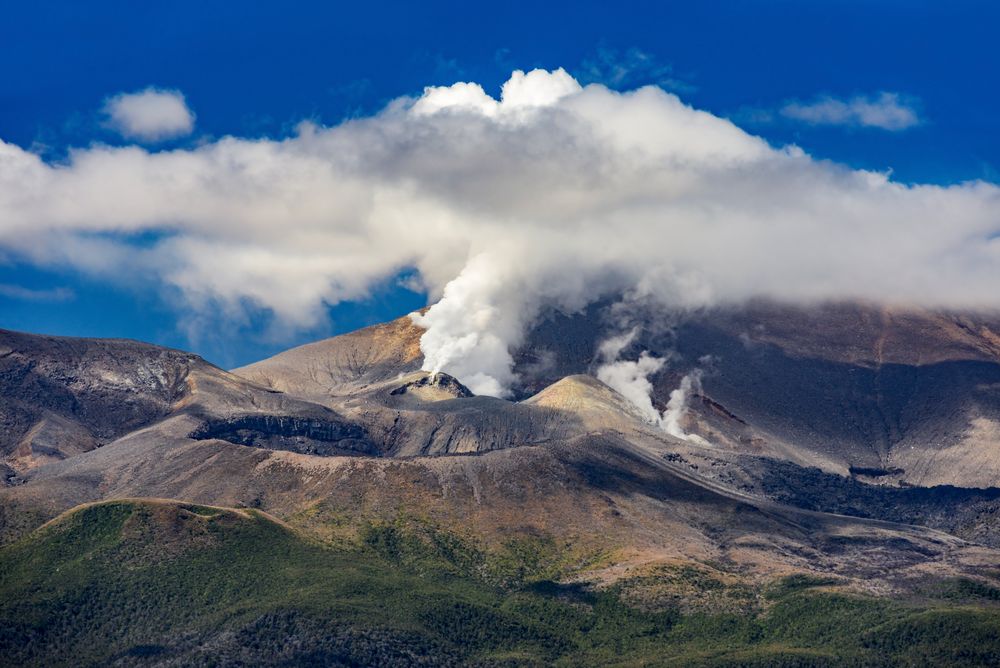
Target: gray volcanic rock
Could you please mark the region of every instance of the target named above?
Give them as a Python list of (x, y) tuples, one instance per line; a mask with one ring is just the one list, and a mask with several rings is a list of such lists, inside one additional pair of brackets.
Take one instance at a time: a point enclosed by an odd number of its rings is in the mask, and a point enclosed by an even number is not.
[(474, 396), (472, 392), (454, 377), (444, 373), (439, 373), (420, 376), (414, 380), (406, 382), (390, 392), (391, 395), (396, 396), (407, 394), (418, 397), (423, 400), (440, 400), (456, 398), (466, 398)]
[[(898, 470), (893, 480), (919, 485), (1000, 486), (1000, 358), (997, 354), (1000, 317), (887, 308), (852, 303), (800, 308), (759, 302), (682, 314), (645, 312), (626, 320), (629, 327), (639, 324), (639, 333), (625, 354), (634, 359), (642, 350), (671, 360), (653, 378), (653, 402), (661, 411), (686, 372), (702, 369), (702, 392), (691, 401), (690, 426), (720, 449), (784, 459), (848, 476), (853, 469)], [(595, 372), (597, 345), (611, 333), (621, 332), (620, 314), (608, 307), (596, 307), (577, 315), (552, 313), (538, 323), (515, 357), (521, 396), (529, 396), (568, 374)]]
[(350, 333), (297, 347), (260, 362), (233, 370), (233, 373), (262, 386), (314, 399), (353, 393), (421, 369), (422, 357), (419, 346), (419, 338), (422, 331), (405, 316), (391, 322), (366, 328)]
[(195, 355), (132, 341), (83, 339), (38, 336), (0, 330), (0, 456), (12, 469), (23, 470), (85, 452), (162, 418), (190, 391), (187, 380), (193, 367), (209, 365)]
[(198, 440), (218, 439), (246, 446), (327, 456), (343, 454), (363, 454), (376, 456), (380, 454), (378, 447), (369, 440), (365, 431), (360, 426), (343, 421), (319, 418), (252, 413), (223, 419), (209, 419), (191, 433), (190, 438)]

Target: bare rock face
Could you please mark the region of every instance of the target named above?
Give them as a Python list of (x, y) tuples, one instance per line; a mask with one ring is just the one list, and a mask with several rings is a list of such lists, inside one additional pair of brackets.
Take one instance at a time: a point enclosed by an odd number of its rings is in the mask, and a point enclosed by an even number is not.
[(23, 470), (85, 452), (162, 418), (190, 391), (187, 381), (193, 367), (209, 365), (194, 355), (131, 341), (81, 339), (35, 336), (0, 330), (0, 456), (14, 469)]
[(374, 456), (381, 454), (377, 445), (370, 441), (365, 431), (358, 425), (329, 419), (253, 413), (222, 419), (211, 419), (202, 424), (190, 434), (190, 438), (197, 440), (217, 439), (240, 445), (275, 450), (283, 450), (305, 454), (325, 456), (360, 454)]

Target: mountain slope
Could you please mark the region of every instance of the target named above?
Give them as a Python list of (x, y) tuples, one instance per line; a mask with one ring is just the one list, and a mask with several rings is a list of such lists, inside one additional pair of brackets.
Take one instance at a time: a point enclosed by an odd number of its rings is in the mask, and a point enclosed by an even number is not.
[[(680, 465), (728, 488), (805, 507), (894, 520), (908, 519), (990, 544), (1000, 544), (1000, 533), (989, 519), (1000, 515), (996, 486), (1000, 486), (1000, 405), (996, 389), (1000, 384), (1000, 366), (996, 360), (997, 319), (989, 315), (934, 312), (845, 303), (806, 307), (754, 302), (746, 305), (683, 313), (634, 308), (623, 317), (621, 309), (599, 306), (575, 315), (551, 313), (538, 322), (515, 357), (522, 405), (560, 409), (574, 418), (577, 433), (605, 429), (648, 435), (657, 431), (635, 419), (635, 412), (615, 393), (618, 403), (596, 400), (586, 388), (598, 366), (597, 347), (609, 335), (637, 326), (637, 337), (622, 356), (630, 360), (643, 351), (670, 359), (662, 371), (652, 376), (654, 405), (661, 411), (685, 374), (700, 369), (701, 383), (689, 398), (684, 428), (704, 437), (711, 446), (673, 440), (667, 447)], [(430, 434), (441, 419), (424, 412), (369, 412), (356, 418), (364, 422), (376, 413), (383, 424), (418, 416), (431, 426), (415, 433)], [(414, 351), (420, 334), (403, 319), (395, 324), (396, 344)], [(352, 400), (332, 389), (321, 401), (345, 411)], [(313, 358), (342, 345), (336, 337), (311, 346)], [(800, 480), (804, 494), (787, 493), (780, 479)], [(907, 484), (925, 487), (921, 494), (892, 491)], [(266, 377), (269, 361), (252, 367)], [(453, 433), (455, 425), (435, 433), (443, 437)], [(831, 501), (852, 494), (858, 502)], [(295, 375), (294, 367), (286, 364), (281, 373)], [(353, 346), (365, 332), (352, 334)], [(609, 408), (592, 413), (597, 404)]]
[[(574, 570), (584, 578), (597, 575), (587, 563), (601, 554), (618, 554), (612, 561), (642, 567), (675, 559), (726, 564), (735, 571), (767, 578), (787, 571), (835, 573), (863, 588), (878, 580), (882, 586), (906, 588), (929, 572), (976, 574), (999, 555), (944, 534), (919, 528), (806, 512), (733, 491), (672, 461), (672, 442), (644, 433), (640, 424), (625, 432), (612, 427), (537, 444), (486, 451), (474, 456), (457, 454), (406, 458), (305, 454), (239, 444), (219, 439), (197, 440), (184, 434), (198, 422), (182, 414), (93, 451), (31, 472), (23, 484), (0, 491), (0, 502), (22, 508), (43, 509), (50, 515), (83, 502), (139, 496), (181, 498), (195, 503), (262, 508), (319, 535), (356, 520), (392, 521), (403, 513), (426, 517), (451, 531), (472, 532), (476, 539), (499, 545), (512, 538), (534, 536), (574, 547), (580, 562)], [(618, 578), (613, 569), (600, 577)]]
[(291, 349), (266, 360), (237, 369), (232, 372), (260, 385), (292, 394), (316, 398), (347, 394), (419, 369), (422, 359), (419, 347), (419, 338), (422, 330), (413, 324), (407, 316), (393, 321)]
[(982, 603), (999, 594), (996, 588), (963, 581), (943, 581), (937, 593), (919, 604), (902, 605), (834, 590), (829, 580), (782, 579), (755, 593), (709, 569), (670, 569), (630, 582), (630, 587), (655, 586), (659, 592), (675, 591), (681, 576), (687, 592), (742, 607), (739, 616), (718, 609), (718, 602), (699, 612), (684, 612), (662, 602), (637, 609), (620, 593), (557, 585), (546, 578), (525, 550), (490, 553), (430, 525), (370, 524), (354, 539), (335, 545), (320, 545), (261, 513), (159, 500), (127, 500), (78, 507), (13, 545), (0, 549), (0, 657), (10, 664), (55, 666), (300, 665), (645, 665), (848, 665), (931, 661), (936, 665), (986, 665), (1000, 658), (1000, 612)]
[(194, 355), (131, 341), (82, 339), (36, 336), (0, 330), (0, 445), (0, 456), (13, 470), (23, 470), (87, 451), (161, 418), (189, 393), (188, 378), (194, 368), (209, 366)]
[[(1000, 365), (996, 354), (1000, 317), (895, 309), (853, 303), (801, 307), (762, 302), (687, 313), (642, 310), (623, 319), (639, 333), (623, 355), (634, 358), (642, 351), (671, 359), (662, 371), (652, 377), (654, 404), (662, 410), (685, 374), (700, 369), (702, 390), (692, 403), (691, 427), (723, 449), (778, 458), (846, 475), (851, 468), (893, 472), (888, 479), (921, 485), (947, 484), (985, 487), (999, 484)], [(550, 314), (537, 325), (515, 357), (524, 395), (530, 395), (571, 373), (595, 372), (597, 347), (604, 338), (623, 329), (620, 310), (597, 306), (579, 315)]]
[(0, 415), (4, 428), (0, 434), (0, 461), (6, 468), (8, 481), (17, 482), (44, 464), (55, 464), (151, 427), (167, 437), (224, 438), (261, 447), (324, 452), (375, 451), (363, 430), (326, 407), (261, 387), (211, 365), (195, 355), (132, 341), (49, 337), (0, 331)]

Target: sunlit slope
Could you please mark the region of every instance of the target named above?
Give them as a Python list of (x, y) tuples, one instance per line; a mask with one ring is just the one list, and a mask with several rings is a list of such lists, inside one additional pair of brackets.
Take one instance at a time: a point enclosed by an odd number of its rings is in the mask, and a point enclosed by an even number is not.
[(422, 359), (419, 347), (419, 338), (422, 331), (405, 316), (396, 320), (291, 349), (266, 360), (234, 370), (235, 374), (245, 377), (261, 385), (288, 393), (314, 397), (347, 394), (419, 369)]

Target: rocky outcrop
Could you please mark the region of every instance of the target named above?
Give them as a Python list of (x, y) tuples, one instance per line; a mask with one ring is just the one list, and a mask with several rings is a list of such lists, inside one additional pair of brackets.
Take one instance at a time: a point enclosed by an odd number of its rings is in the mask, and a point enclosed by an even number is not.
[(364, 430), (358, 425), (312, 418), (258, 414), (249, 414), (225, 419), (209, 420), (191, 433), (190, 437), (196, 440), (217, 439), (240, 445), (275, 450), (281, 450), (321, 456), (348, 455), (365, 455), (376, 456), (380, 454), (379, 448), (371, 442)]

